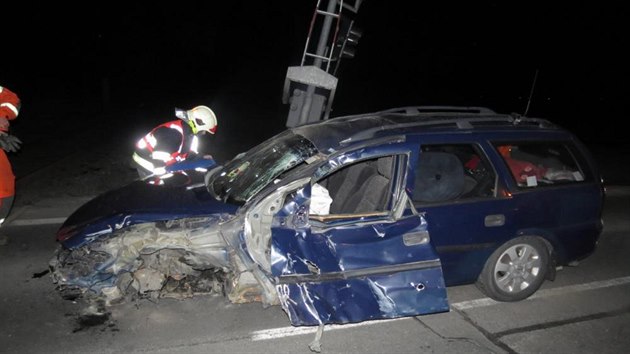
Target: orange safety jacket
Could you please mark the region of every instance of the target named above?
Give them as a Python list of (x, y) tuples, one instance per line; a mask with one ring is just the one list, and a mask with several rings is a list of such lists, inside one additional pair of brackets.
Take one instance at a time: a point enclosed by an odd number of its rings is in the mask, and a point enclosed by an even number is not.
[[(18, 116), (20, 108), (20, 100), (18, 96), (7, 88), (0, 86), (0, 131), (4, 132), (8, 132), (8, 121), (14, 119)], [(12, 197), (15, 193), (15, 178), (9, 161), (4, 150), (0, 149), (0, 198)]]
[[(20, 100), (18, 96), (14, 93), (8, 89), (0, 86), (0, 118), (4, 118), (8, 120), (12, 120), (17, 117), (20, 109)], [(8, 126), (4, 127), (0, 125), (0, 130), (7, 132)]]
[(133, 158), (135, 162), (149, 172), (157, 174), (163, 174), (165, 167), (187, 159), (190, 154), (198, 154), (198, 139), (189, 125), (181, 120), (166, 122), (156, 127), (137, 142)]

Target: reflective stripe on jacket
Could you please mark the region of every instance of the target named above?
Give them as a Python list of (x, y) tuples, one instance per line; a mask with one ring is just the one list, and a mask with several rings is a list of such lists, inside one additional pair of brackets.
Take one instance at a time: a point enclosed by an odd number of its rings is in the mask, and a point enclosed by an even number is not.
[[(8, 120), (12, 120), (16, 118), (19, 112), (20, 106), (20, 100), (17, 95), (8, 89), (0, 86), (0, 131), (7, 132), (9, 127)], [(14, 196), (15, 192), (15, 177), (9, 160), (8, 159), (4, 150), (0, 149), (0, 198), (6, 198)]]
[(8, 120), (12, 120), (16, 118), (19, 113), (21, 103), (19, 97), (14, 93), (8, 89), (0, 86), (0, 118), (4, 118)]
[(192, 132), (192, 128), (186, 123), (181, 120), (177, 120), (164, 123), (156, 127), (142, 138), (136, 144), (136, 151), (133, 156), (134, 161), (144, 168), (152, 173), (158, 174), (163, 173), (165, 167), (184, 160), (188, 157), (190, 153), (197, 153), (197, 138)]

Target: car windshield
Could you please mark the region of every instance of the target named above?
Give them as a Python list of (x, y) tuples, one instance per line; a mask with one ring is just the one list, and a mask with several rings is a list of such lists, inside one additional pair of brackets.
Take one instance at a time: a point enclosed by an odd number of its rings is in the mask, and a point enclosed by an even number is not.
[(307, 139), (290, 131), (286, 131), (253, 148), (243, 155), (236, 158), (227, 163), (209, 182), (208, 189), (221, 201), (233, 204), (242, 205), (272, 181), (276, 179), (283, 173), (302, 163), (307, 159), (317, 153), (315, 146)]

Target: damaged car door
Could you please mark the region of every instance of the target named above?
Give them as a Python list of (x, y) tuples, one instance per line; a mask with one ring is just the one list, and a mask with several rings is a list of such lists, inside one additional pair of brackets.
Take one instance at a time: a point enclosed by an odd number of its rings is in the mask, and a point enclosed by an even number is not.
[[(391, 318), (448, 311), (448, 305), (440, 261), (430, 241), (425, 219), (414, 210), (406, 191), (410, 144), (389, 144), (379, 148), (363, 148), (329, 161), (319, 168), (312, 178), (302, 178), (302, 183), (282, 197), (283, 203), (271, 222), (270, 257), (270, 270), (275, 282), (280, 303), (294, 325), (310, 325), (355, 322), (374, 319)], [(332, 201), (328, 214), (321, 215), (309, 210), (314, 183), (328, 189)]]

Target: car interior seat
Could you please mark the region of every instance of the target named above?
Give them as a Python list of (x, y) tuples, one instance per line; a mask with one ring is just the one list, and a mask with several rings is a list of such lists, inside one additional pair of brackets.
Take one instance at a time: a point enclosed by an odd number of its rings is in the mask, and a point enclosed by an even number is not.
[(337, 172), (330, 176), (328, 185), (327, 187), (330, 195), (333, 200), (330, 207), (330, 214), (348, 213), (348, 204), (349, 206), (351, 196), (355, 195), (365, 181), (371, 176), (377, 173), (377, 169), (371, 161), (363, 161), (350, 166)]
[(439, 202), (452, 200), (460, 196), (465, 191), (465, 181), (463, 165), (457, 156), (453, 154), (444, 152), (421, 152), (416, 170), (414, 191), (412, 198), (414, 201), (427, 202)]
[(389, 198), (390, 182), (392, 175), (392, 164), (393, 158), (390, 156), (377, 159), (376, 173), (372, 173), (361, 185), (357, 192), (350, 196), (347, 203), (343, 207), (343, 213), (362, 213), (382, 211), (385, 210), (386, 204)]

